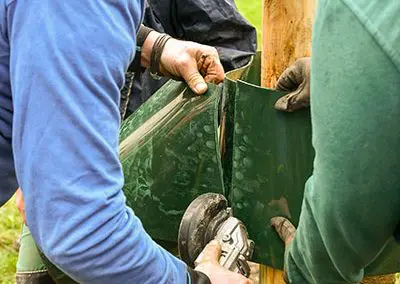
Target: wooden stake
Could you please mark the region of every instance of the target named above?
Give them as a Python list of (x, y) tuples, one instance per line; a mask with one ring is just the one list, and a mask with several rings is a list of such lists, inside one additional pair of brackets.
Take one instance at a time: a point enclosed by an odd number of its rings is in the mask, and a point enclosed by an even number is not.
[(299, 58), (311, 55), (311, 37), (315, 6), (315, 0), (263, 0), (263, 20), (262, 43), (262, 49), (263, 53), (262, 60), (262, 84), (266, 87), (274, 87), (277, 80), (282, 72), (292, 63)]
[(285, 282), (283, 280), (283, 271), (276, 269), (274, 269), (265, 265), (260, 265), (260, 284), (285, 284)]
[[(262, 58), (261, 82), (263, 87), (274, 88), (277, 80), (282, 72), (292, 63), (299, 58), (311, 55), (311, 37), (314, 14), (315, 0), (263, 0), (263, 5)], [(264, 265), (260, 265), (260, 284), (284, 284), (282, 271), (271, 268)]]

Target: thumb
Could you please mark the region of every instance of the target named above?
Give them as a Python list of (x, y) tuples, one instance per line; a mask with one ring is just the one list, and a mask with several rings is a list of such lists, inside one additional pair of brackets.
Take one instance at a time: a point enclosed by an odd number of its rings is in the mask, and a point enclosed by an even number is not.
[(309, 97), (306, 93), (304, 88), (302, 84), (297, 90), (282, 97), (277, 100), (274, 106), (276, 110), (288, 112), (292, 112), (304, 107), (309, 106)]
[(196, 266), (200, 264), (205, 262), (218, 263), (221, 253), (221, 246), (217, 240), (213, 240), (205, 247), (198, 257), (195, 262)]
[(289, 100), (290, 94), (288, 94), (278, 99), (275, 104), (274, 107), (276, 110), (290, 112), (290, 104)]
[(300, 104), (298, 99), (299, 95), (299, 91), (297, 89), (296, 91), (288, 94), (278, 99), (275, 104), (274, 107), (276, 110), (288, 112), (292, 112), (302, 107), (302, 104)]
[(189, 86), (191, 90), (197, 94), (197, 95), (201, 95), (205, 93), (208, 89), (208, 87), (204, 79), (199, 72), (196, 65), (192, 65), (194, 66), (188, 66), (188, 68), (183, 72), (182, 76), (183, 78)]

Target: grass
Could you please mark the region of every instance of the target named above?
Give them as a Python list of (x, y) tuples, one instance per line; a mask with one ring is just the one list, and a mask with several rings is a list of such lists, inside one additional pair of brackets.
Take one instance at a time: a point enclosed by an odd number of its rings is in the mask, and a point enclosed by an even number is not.
[(7, 204), (0, 208), (0, 284), (6, 284), (15, 283), (15, 270), (17, 259), (18, 250), (17, 247), (16, 242), (19, 236), (22, 220), (16, 208), (15, 203), (15, 198), (12, 198)]
[[(7, 284), (14, 283), (15, 276), (15, 272), (18, 250), (16, 245), (16, 241), (19, 237), (20, 229), (22, 221), (15, 206), (15, 200), (13, 197), (7, 204), (0, 209), (0, 284)], [(241, 12), (249, 21), (252, 24), (260, 31), (261, 23), (261, 0), (235, 0), (236, 4)], [(261, 34), (258, 31), (258, 42), (260, 43)]]

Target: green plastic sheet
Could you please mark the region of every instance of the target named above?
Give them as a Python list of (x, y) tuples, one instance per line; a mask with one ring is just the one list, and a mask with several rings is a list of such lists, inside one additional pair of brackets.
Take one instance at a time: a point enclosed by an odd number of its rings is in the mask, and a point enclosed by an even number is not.
[(234, 127), (232, 185), (230, 197), (235, 215), (246, 224), (250, 235), (255, 242), (255, 251), (254, 260), (265, 263), (274, 267), (283, 267), (283, 257), (284, 253), (282, 242), (270, 226), (268, 221), (275, 216), (286, 216), (297, 224), (303, 193), (304, 183), (312, 172), (312, 161), (314, 153), (311, 143), (311, 130), (310, 115), (307, 108), (294, 113), (285, 113), (274, 110), (273, 105), (282, 94), (269, 90), (260, 88), (238, 81), (237, 86), (235, 104), (235, 122)]
[(170, 81), (162, 88), (144, 105), (124, 122), (121, 129), (120, 140), (120, 157), (123, 167), (125, 182), (124, 189), (127, 199), (127, 203), (141, 220), (146, 230), (152, 237), (161, 241), (169, 241), (176, 242), (180, 220), (185, 210), (192, 200), (202, 193), (211, 192), (224, 193), (221, 162), (219, 158), (218, 131), (218, 111), (220, 96), (220, 87), (210, 86), (208, 93), (202, 96), (196, 96), (181, 82)]

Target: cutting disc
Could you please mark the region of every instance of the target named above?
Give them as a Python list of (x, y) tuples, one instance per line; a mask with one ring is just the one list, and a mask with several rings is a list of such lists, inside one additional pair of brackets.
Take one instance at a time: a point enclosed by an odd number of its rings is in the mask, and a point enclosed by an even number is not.
[(185, 212), (180, 225), (178, 239), (178, 248), (181, 259), (189, 266), (193, 268), (194, 266), (194, 262), (204, 248), (214, 237), (219, 227), (225, 220), (229, 218), (228, 202), (223, 195), (214, 193), (206, 193), (196, 198), (189, 206)]

